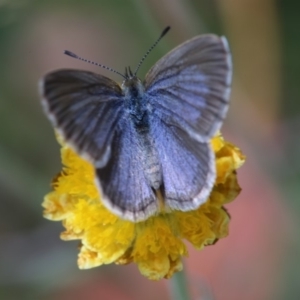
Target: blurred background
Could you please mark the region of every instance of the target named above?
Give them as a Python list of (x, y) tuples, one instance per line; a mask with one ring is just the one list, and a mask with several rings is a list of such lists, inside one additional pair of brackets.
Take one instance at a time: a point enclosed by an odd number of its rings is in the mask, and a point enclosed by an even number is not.
[(67, 49), (122, 72), (127, 65), (134, 67), (166, 26), (170, 25), (172, 29), (145, 61), (139, 73), (142, 78), (150, 67), (163, 55), (180, 43), (196, 35), (209, 32), (227, 36), (233, 54), (234, 76), (230, 112), (222, 131), (226, 139), (239, 146), (247, 156), (246, 164), (238, 171), (242, 192), (236, 200), (227, 206), (231, 219), (229, 236), (201, 252), (190, 249), (190, 257), (185, 260), (185, 269), (194, 299), (241, 300), (300, 299), (300, 137), (300, 74), (299, 1), (249, 0), (84, 0), (0, 0), (0, 224), (0, 299), (92, 299), (159, 299), (170, 299), (167, 280), (152, 282), (140, 275), (135, 265), (123, 266), (106, 266), (84, 271), (77, 270), (78, 242), (61, 242), (59, 235), (63, 228), (60, 222), (51, 222), (43, 218), (41, 204), (44, 195), (50, 191), (50, 179), (61, 169), (59, 148), (50, 125), (42, 112), (37, 89), (37, 81), (48, 71), (60, 68), (76, 68), (94, 71), (120, 81), (117, 75), (63, 55), (63, 50)]

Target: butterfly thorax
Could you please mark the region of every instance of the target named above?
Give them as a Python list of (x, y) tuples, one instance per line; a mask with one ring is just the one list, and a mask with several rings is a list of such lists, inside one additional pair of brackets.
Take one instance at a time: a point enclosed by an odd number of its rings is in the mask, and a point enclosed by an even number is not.
[[(122, 89), (125, 97), (125, 108), (132, 118), (132, 119), (137, 126), (142, 126), (145, 118), (145, 114), (147, 114), (147, 110), (144, 95), (144, 87), (142, 83), (138, 78), (134, 76), (134, 77), (126, 79), (123, 83), (122, 85)], [(148, 124), (144, 124), (145, 126)]]
[(133, 125), (136, 136), (136, 140), (138, 144), (138, 153), (136, 153), (138, 159), (142, 162), (142, 166), (148, 183), (155, 189), (159, 189), (162, 182), (162, 177), (158, 154), (151, 133), (150, 135), (149, 106), (146, 101), (144, 95), (144, 87), (142, 82), (135, 76), (125, 80), (122, 85), (122, 89), (124, 94), (125, 109), (128, 115), (128, 119)]

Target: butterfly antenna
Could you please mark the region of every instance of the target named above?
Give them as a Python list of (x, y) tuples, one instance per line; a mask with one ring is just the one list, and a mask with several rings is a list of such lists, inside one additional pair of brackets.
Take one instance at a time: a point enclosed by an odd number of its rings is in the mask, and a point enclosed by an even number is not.
[(165, 28), (159, 37), (154, 44), (153, 44), (142, 58), (137, 67), (134, 73), (134, 75), (135, 77), (140, 67), (146, 58), (149, 54), (155, 47), (158, 43), (166, 34), (170, 29), (170, 26), (169, 26)]
[(105, 69), (115, 73), (121, 76), (125, 79), (127, 78), (125, 74), (125, 76), (119, 72), (111, 68), (101, 64), (85, 59), (81, 57), (70, 51), (66, 50), (65, 49), (64, 54), (65, 54), (69, 56), (83, 61), (94, 65), (99, 66)]

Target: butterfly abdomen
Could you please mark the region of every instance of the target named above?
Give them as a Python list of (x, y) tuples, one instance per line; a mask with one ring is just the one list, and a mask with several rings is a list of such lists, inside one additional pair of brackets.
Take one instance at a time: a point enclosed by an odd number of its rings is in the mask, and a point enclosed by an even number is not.
[(158, 153), (155, 147), (154, 142), (149, 134), (149, 130), (147, 133), (137, 130), (137, 137), (139, 141), (140, 151), (140, 159), (144, 172), (146, 178), (149, 184), (153, 189), (158, 190), (162, 183), (162, 178), (161, 167), (159, 161)]

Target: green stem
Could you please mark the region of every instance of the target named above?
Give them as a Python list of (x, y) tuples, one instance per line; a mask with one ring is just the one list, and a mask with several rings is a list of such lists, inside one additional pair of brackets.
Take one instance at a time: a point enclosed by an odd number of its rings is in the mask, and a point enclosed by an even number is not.
[(188, 289), (187, 280), (184, 271), (180, 271), (180, 272), (175, 273), (170, 281), (170, 285), (171, 297), (172, 300), (189, 300), (190, 298), (189, 292)]

